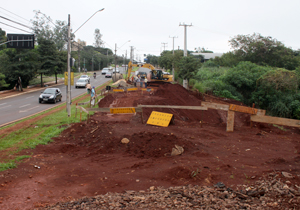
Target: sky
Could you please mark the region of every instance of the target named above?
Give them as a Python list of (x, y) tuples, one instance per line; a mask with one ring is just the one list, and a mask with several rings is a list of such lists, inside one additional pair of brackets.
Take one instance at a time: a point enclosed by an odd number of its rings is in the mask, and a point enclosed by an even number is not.
[[(87, 0), (83, 1), (73, 0), (32, 0), (28, 1), (16, 0), (11, 4), (0, 4), (0, 16), (7, 18), (27, 26), (32, 26), (30, 20), (34, 19), (34, 10), (39, 10), (54, 21), (59, 20), (67, 22), (70, 13), (71, 26), (73, 33), (97, 11), (103, 8), (104, 10), (97, 13), (75, 33), (75, 39), (85, 40), (89, 46), (94, 44), (94, 32), (96, 28), (100, 29), (105, 47), (115, 50), (117, 45), (117, 55), (123, 55), (129, 57), (131, 45), (134, 49), (134, 56), (139, 60), (143, 59), (144, 54), (160, 55), (163, 50), (173, 50), (173, 38), (174, 36), (174, 49), (184, 49), (184, 27), (179, 25), (187, 24), (192, 26), (187, 27), (187, 50), (192, 51), (199, 47), (218, 53), (225, 53), (232, 50), (228, 41), (238, 35), (251, 35), (258, 32), (263, 36), (271, 36), (294, 50), (300, 49), (299, 28), (300, 15), (299, 11), (300, 5), (299, 0), (219, 0)], [(31, 30), (6, 20), (0, 17), (0, 27), (8, 33), (26, 33), (18, 29)], [(20, 28), (17, 29), (9, 26)]]

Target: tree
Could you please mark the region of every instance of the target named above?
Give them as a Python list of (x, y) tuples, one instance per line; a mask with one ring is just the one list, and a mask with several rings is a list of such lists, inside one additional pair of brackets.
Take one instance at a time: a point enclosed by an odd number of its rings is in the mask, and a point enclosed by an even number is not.
[(198, 60), (192, 56), (186, 56), (181, 58), (178, 64), (179, 66), (179, 77), (185, 80), (188, 80), (188, 84), (189, 84), (189, 80), (194, 77), (197, 71), (201, 64), (199, 60)]
[(39, 60), (41, 63), (40, 70), (39, 68), (38, 73), (40, 73), (41, 77), (41, 87), (43, 87), (43, 74), (46, 75), (57, 74), (57, 70), (56, 72), (57, 66), (57, 51), (54, 42), (51, 41), (41, 37), (39, 37), (38, 41), (39, 43), (38, 50), (40, 57), (39, 55)]
[(99, 28), (95, 29), (94, 35), (95, 41), (94, 45), (96, 48), (99, 47), (103, 47), (103, 41), (101, 40), (102, 36), (102, 34), (101, 34), (99, 29), (97, 29)]
[(232, 86), (244, 97), (244, 101), (243, 102), (248, 105), (252, 105), (253, 102), (251, 98), (251, 94), (255, 91), (256, 87), (256, 83), (259, 78), (267, 72), (271, 70), (271, 68), (266, 67), (255, 64), (248, 61), (242, 61), (244, 62), (240, 62), (237, 66), (230, 69), (228, 71), (225, 75), (223, 79), (226, 83)]
[[(46, 15), (42, 13), (38, 10), (39, 11), (34, 10), (35, 14), (34, 20), (31, 20), (31, 21), (33, 25), (33, 31), (38, 41), (41, 37), (42, 38), (49, 40), (50, 40), (55, 43), (57, 50), (61, 51), (66, 49), (67, 40), (68, 34), (68, 27), (66, 22), (57, 20), (55, 24), (53, 22), (49, 15), (48, 18)], [(75, 35), (71, 33), (71, 39), (75, 39)], [(53, 27), (49, 24), (52, 23)]]
[(293, 50), (284, 46), (281, 42), (271, 37), (263, 37), (262, 35), (254, 33), (253, 35), (238, 35), (229, 41), (231, 46), (234, 50), (234, 54), (238, 57), (239, 60), (244, 61), (249, 61), (256, 64), (261, 65), (267, 65), (281, 68), (285, 68), (291, 70), (295, 69), (299, 64), (299, 60), (295, 58)]
[(19, 77), (21, 77), (23, 86), (27, 86), (28, 85), (30, 80), (34, 77), (39, 67), (38, 57), (39, 57), (38, 53), (36, 49), (31, 50), (25, 49), (6, 49), (1, 52), (3, 52), (0, 56), (0, 72), (5, 75), (5, 81), (9, 84), (9, 88), (13, 88), (15, 85)]
[(9, 86), (10, 85), (6, 83), (4, 79), (5, 79), (5, 75), (0, 73), (0, 89), (3, 89)]
[[(7, 38), (6, 37), (6, 32), (0, 28), (0, 43), (6, 42)], [(2, 45), (0, 45), (0, 50), (7, 48), (6, 47), (6, 45), (4, 44)]]

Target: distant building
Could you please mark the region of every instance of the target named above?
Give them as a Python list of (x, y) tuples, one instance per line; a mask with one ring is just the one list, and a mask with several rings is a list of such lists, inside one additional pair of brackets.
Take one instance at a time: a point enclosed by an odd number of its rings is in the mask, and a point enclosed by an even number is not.
[(216, 57), (220, 57), (224, 54), (222, 53), (203, 53), (199, 52), (201, 53), (190, 53), (195, 56), (200, 55), (202, 55), (204, 58), (204, 62), (210, 60), (211, 58), (214, 59)]

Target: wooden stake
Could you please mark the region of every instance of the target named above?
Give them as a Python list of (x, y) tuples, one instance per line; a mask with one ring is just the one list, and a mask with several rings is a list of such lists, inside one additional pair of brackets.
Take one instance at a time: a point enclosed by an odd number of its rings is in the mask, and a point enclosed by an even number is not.
[(225, 131), (229, 132), (233, 132), (234, 128), (234, 111), (230, 111), (229, 109), (227, 117), (227, 130)]

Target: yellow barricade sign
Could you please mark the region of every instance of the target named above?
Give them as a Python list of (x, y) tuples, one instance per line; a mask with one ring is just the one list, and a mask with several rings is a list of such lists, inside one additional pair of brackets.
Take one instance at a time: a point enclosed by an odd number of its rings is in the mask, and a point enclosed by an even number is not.
[(124, 92), (124, 89), (113, 89), (113, 92)]
[(134, 91), (138, 90), (138, 88), (128, 88), (127, 91)]
[(135, 109), (136, 108), (130, 107), (126, 108), (110, 108), (110, 113), (114, 114), (127, 113), (134, 113), (136, 112)]
[[(64, 72), (64, 84), (67, 85), (68, 85), (68, 72)], [(71, 72), (71, 85), (74, 85), (74, 72)]]
[(173, 116), (173, 114), (164, 113), (160, 112), (152, 111), (152, 112), (149, 118), (148, 119), (147, 124), (155, 125), (164, 127), (168, 127)]

